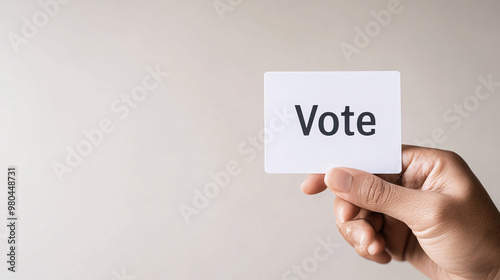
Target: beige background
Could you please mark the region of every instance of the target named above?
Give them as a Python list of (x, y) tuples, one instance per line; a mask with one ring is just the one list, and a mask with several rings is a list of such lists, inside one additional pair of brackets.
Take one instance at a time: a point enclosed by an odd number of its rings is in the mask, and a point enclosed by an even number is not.
[[(19, 167), (18, 203), (19, 229), (18, 274), (7, 273), (4, 261), (0, 262), (0, 279), (280, 279), (291, 266), (311, 257), (318, 244), (316, 239), (330, 236), (339, 247), (309, 275), (310, 279), (426, 279), (408, 264), (394, 262), (383, 266), (363, 260), (337, 234), (332, 211), (333, 194), (326, 193), (310, 197), (302, 194), (299, 188), (304, 175), (268, 175), (264, 173), (262, 150), (250, 162), (236, 148), (249, 137), (257, 135), (263, 124), (263, 72), (273, 70), (400, 70), (402, 77), (403, 142), (411, 144), (430, 137), (434, 129), (441, 128), (447, 137), (438, 147), (456, 151), (467, 160), (499, 206), (500, 200), (498, 184), (500, 87), (456, 128), (443, 119), (443, 113), (473, 94), (480, 76), (492, 75), (493, 80), (500, 81), (499, 1), (401, 1), (403, 10), (348, 63), (339, 48), (341, 42), (353, 44), (354, 27), (363, 27), (373, 19), (370, 12), (387, 8), (388, 1), (284, 1), (244, 0), (220, 19), (211, 0), (145, 1), (70, 1), (16, 53), (8, 38), (10, 31), (20, 35), (24, 17), (30, 18), (41, 9), (37, 1), (14, 1), (0, 0), (0, 89), (1, 169), (13, 163)], [(84, 138), (80, 130), (97, 128), (100, 119), (112, 118), (116, 128), (60, 183), (50, 165), (55, 161), (63, 163), (67, 145), (73, 147)], [(230, 159), (240, 163), (241, 171), (187, 226), (179, 211), (179, 204), (191, 204), (194, 189), (200, 189), (211, 180), (208, 173), (223, 170)], [(109, 110), (113, 100), (140, 84), (147, 67), (156, 65), (170, 74), (124, 121)], [(6, 227), (0, 226), (1, 256), (6, 254)], [(6, 198), (4, 190), (0, 194), (0, 217), (6, 217)]]

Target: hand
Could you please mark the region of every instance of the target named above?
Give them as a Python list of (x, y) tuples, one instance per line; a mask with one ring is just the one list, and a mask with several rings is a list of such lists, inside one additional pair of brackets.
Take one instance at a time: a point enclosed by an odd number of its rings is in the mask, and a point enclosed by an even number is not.
[(380, 263), (388, 263), (392, 259), (407, 261), (428, 276), (434, 279), (500, 279), (500, 213), (479, 181), (462, 158), (452, 152), (411, 146), (403, 146), (403, 171), (396, 175), (374, 175), (358, 170), (347, 168), (334, 168), (325, 175), (312, 174), (303, 182), (302, 189), (305, 194), (316, 194), (328, 188), (335, 193), (334, 210), (338, 229), (347, 242), (356, 249), (357, 253), (367, 259)]

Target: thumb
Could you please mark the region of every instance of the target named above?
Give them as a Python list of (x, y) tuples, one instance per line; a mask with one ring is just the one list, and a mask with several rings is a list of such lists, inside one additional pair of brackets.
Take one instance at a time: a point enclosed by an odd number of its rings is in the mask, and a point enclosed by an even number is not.
[(405, 223), (412, 229), (421, 218), (423, 213), (427, 212), (429, 204), (432, 194), (418, 190), (407, 188), (390, 183), (372, 174), (359, 170), (347, 168), (334, 168), (327, 172), (324, 179), (325, 184), (339, 197), (359, 207), (367, 209), (372, 211), (386, 214), (395, 218)]

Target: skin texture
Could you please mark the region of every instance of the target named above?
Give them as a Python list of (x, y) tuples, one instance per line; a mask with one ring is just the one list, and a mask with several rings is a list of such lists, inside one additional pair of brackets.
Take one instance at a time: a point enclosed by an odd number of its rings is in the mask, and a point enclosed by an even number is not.
[(392, 260), (407, 261), (432, 279), (500, 279), (500, 213), (479, 181), (462, 158), (453, 152), (412, 146), (402, 146), (403, 166), (401, 174), (389, 175), (374, 175), (359, 170), (347, 168), (337, 168), (329, 170), (326, 174), (313, 174), (306, 178), (301, 188), (305, 194), (316, 194), (328, 188), (335, 194), (334, 210), (339, 231), (346, 241), (355, 248), (358, 254), (369, 260), (384, 264)]

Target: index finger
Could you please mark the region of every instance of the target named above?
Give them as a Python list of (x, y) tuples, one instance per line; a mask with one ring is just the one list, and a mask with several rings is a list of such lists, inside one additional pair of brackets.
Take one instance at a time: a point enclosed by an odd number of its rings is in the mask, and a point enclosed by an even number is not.
[(304, 181), (301, 186), (301, 190), (306, 194), (310, 195), (319, 193), (325, 190), (327, 187), (324, 181), (324, 174), (310, 174)]

